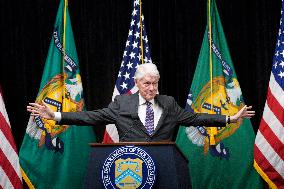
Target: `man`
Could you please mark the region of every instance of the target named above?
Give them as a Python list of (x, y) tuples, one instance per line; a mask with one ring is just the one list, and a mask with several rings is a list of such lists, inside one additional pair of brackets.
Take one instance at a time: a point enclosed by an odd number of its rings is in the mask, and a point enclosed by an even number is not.
[(174, 137), (174, 128), (180, 125), (189, 126), (205, 125), (206, 126), (217, 126), (221, 127), (226, 125), (226, 123), (233, 123), (239, 121), (243, 118), (251, 118), (255, 113), (254, 111), (250, 111), (251, 107), (244, 106), (238, 113), (232, 116), (220, 115), (212, 115), (200, 113), (194, 113), (188, 112), (181, 108), (176, 102), (173, 97), (157, 94), (158, 88), (158, 83), (160, 76), (155, 64), (149, 63), (138, 66), (135, 76), (135, 82), (138, 89), (137, 93), (130, 95), (120, 95), (116, 96), (113, 102), (111, 102), (107, 108), (92, 111), (74, 112), (54, 112), (42, 101), (42, 105), (35, 103), (30, 103), (26, 110), (36, 116), (40, 116), (47, 119), (57, 120), (59, 124), (70, 125), (88, 125), (115, 124), (117, 128), (120, 140), (120, 142), (138, 142), (145, 141), (149, 142), (154, 141), (171, 141)]

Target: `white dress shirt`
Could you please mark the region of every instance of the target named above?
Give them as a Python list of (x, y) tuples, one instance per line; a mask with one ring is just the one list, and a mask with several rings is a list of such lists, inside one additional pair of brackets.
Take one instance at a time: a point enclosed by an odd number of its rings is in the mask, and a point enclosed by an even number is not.
[[(144, 126), (145, 126), (146, 113), (146, 109), (147, 105), (145, 103), (146, 101), (140, 94), (139, 92), (139, 100), (138, 111), (138, 115), (140, 119)], [(154, 129), (155, 129), (162, 114), (163, 110), (155, 101), (153, 98), (152, 100), (148, 101), (151, 102), (154, 113)]]
[(61, 112), (54, 112), (54, 120), (59, 122), (60, 120), (61, 122)]

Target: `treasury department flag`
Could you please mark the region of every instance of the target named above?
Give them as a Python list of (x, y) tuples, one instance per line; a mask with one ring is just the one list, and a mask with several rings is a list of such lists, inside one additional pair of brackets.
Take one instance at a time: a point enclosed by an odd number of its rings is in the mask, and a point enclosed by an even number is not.
[[(95, 137), (91, 127), (80, 127), (68, 125), (57, 125), (55, 121), (50, 121), (37, 116), (35, 117), (31, 116), (29, 120), (23, 142), (20, 151), (20, 164), (23, 171), (23, 177), (30, 188), (49, 188), (57, 189), (68, 188), (82, 188), (87, 166), (89, 147), (88, 143), (95, 141)], [(43, 101), (50, 106), (52, 110), (68, 112), (83, 111), (84, 105), (82, 83), (79, 70), (79, 64), (68, 9), (67, 0), (61, 0), (58, 11), (43, 74), (39, 91), (36, 102), (40, 103)]]
[[(253, 167), (253, 148), (255, 136), (249, 119), (245, 119), (241, 122), (228, 124), (226, 127), (219, 127), (211, 129), (201, 125), (197, 127), (180, 127), (176, 142), (189, 160), (189, 169), (191, 174), (192, 187), (196, 189), (229, 189), (238, 189), (242, 188), (253, 189), (262, 188), (263, 186), (261, 179)], [(198, 61), (193, 80), (186, 104), (186, 109), (190, 111), (214, 114), (233, 115), (239, 111), (245, 104), (243, 99), (241, 90), (230, 55), (215, 1), (208, 1), (208, 20)]]
[[(148, 40), (144, 23), (144, 17), (142, 13), (142, 5), (141, 0), (134, 0), (133, 4), (133, 8), (130, 27), (123, 56), (123, 58), (114, 89), (112, 100), (116, 96), (122, 94), (132, 94), (138, 91), (136, 85), (135, 87), (134, 75), (136, 71), (137, 65), (145, 63), (152, 63), (149, 46), (148, 44)], [(110, 143), (119, 142), (119, 138), (118, 133), (116, 128), (114, 124), (110, 124), (106, 126), (103, 143)]]
[(272, 65), (272, 69), (270, 79), (267, 95), (267, 98), (258, 132), (255, 140), (254, 151), (254, 157), (255, 161), (254, 165), (256, 169), (265, 181), (269, 184), (270, 188), (274, 189), (279, 188), (284, 188), (284, 32), (284, 19), (283, 21), (284, 16), (283, 12), (284, 6), (283, 0), (282, 1), (282, 5), (280, 25), (276, 47)]
[(22, 187), (22, 176), (20, 171), (20, 167), (18, 154), (15, 142), (13, 137), (9, 120), (8, 115), (6, 111), (5, 106), (2, 95), (1, 86), (0, 89), (0, 188), (7, 189), (21, 189)]

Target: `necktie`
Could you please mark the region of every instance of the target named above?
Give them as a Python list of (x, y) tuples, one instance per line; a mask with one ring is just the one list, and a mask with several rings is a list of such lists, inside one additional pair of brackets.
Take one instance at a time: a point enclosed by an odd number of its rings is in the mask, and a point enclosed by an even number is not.
[(150, 135), (152, 135), (154, 131), (154, 113), (153, 109), (151, 105), (151, 102), (146, 101), (146, 103), (145, 103), (147, 107), (146, 108), (146, 114), (145, 123), (145, 127), (149, 134)]

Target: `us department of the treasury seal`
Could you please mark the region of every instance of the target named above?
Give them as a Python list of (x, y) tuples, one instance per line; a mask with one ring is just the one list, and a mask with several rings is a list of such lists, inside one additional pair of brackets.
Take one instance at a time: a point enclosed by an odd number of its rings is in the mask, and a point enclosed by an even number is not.
[(105, 161), (102, 170), (101, 174), (103, 183), (106, 189), (111, 189), (118, 188), (122, 189), (131, 188), (147, 189), (152, 187), (154, 185), (156, 177), (156, 169), (155, 164), (152, 158), (146, 151), (139, 147), (135, 146), (124, 146), (117, 149), (110, 154)]

